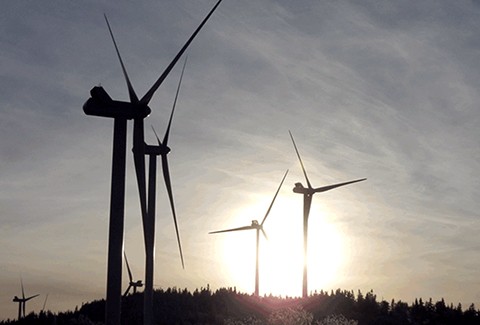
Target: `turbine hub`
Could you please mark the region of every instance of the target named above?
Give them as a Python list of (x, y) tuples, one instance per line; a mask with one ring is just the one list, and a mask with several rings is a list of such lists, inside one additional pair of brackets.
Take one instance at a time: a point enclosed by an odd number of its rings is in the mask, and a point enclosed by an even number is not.
[(144, 105), (146, 106), (137, 106), (135, 109), (135, 119), (144, 119), (150, 115), (152, 110), (148, 107), (150, 106)]

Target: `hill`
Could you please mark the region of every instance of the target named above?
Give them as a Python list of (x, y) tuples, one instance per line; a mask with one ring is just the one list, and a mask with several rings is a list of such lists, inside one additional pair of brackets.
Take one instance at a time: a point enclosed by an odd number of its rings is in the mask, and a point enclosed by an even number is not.
[[(425, 302), (417, 298), (414, 303), (378, 301), (372, 290), (364, 295), (360, 291), (355, 295), (353, 291), (339, 290), (329, 292), (316, 292), (307, 298), (267, 296), (260, 297), (238, 292), (232, 288), (223, 288), (213, 292), (207, 287), (193, 292), (171, 288), (164, 290), (156, 290), (154, 294), (154, 324), (179, 324), (192, 325), (199, 324), (254, 325), (339, 324), (356, 324), (361, 325), (394, 324), (480, 324), (480, 313), (473, 304), (464, 311), (461, 305), (447, 305), (443, 299), (434, 303), (431, 299)], [(15, 324), (52, 324), (61, 325), (84, 324), (100, 324), (104, 322), (105, 300), (97, 300), (78, 307), (73, 311), (68, 311), (55, 314), (49, 311), (36, 314), (32, 312), (22, 321), (5, 320), (0, 325)], [(122, 303), (122, 325), (142, 324), (143, 304), (143, 293), (138, 293), (125, 297)], [(343, 318), (326, 318), (332, 315), (343, 315)]]

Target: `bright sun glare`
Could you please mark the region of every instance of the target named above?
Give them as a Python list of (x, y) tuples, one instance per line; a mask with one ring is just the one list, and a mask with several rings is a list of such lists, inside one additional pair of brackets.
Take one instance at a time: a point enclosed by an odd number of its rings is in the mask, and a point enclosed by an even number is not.
[[(276, 201), (264, 225), (269, 241), (262, 236), (260, 240), (260, 294), (288, 296), (300, 296), (302, 291), (303, 255), (303, 197), (284, 198)], [(345, 258), (343, 238), (340, 232), (333, 223), (329, 223), (327, 209), (321, 207), (313, 202), (309, 218), (308, 259), (308, 284), (309, 292), (324, 289), (330, 289), (330, 285), (337, 280), (336, 276)], [(228, 274), (238, 290), (249, 293), (254, 291), (255, 275), (256, 230), (248, 230), (223, 234), (222, 257)], [(232, 228), (250, 225), (252, 220), (257, 220), (260, 224), (273, 197), (266, 195), (257, 195), (250, 200), (255, 203), (236, 211), (235, 222), (226, 226)]]

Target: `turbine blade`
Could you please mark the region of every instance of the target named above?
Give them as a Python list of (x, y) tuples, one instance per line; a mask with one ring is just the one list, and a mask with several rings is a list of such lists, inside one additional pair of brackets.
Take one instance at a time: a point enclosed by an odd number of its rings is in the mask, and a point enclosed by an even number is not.
[(134, 163), (135, 170), (139, 194), (141, 210), (144, 229), (144, 233), (146, 230), (147, 209), (146, 196), (146, 182), (145, 159), (145, 151), (144, 132), (144, 128), (143, 119), (134, 119), (133, 149)]
[(131, 282), (133, 281), (133, 277), (130, 269), (127, 257), (125, 252), (124, 251), (125, 262), (126, 260), (127, 269), (129, 277), (129, 281)]
[(127, 73), (122, 59), (115, 40), (114, 37), (113, 33), (109, 24), (106, 14), (104, 14), (105, 19), (112, 39), (122, 68), (127, 85), (129, 93), (129, 95), (131, 103), (138, 103), (138, 98), (136, 94), (130, 81)]
[(223, 230), (209, 232), (209, 234), (222, 233), (226, 232), (239, 231), (244, 230), (257, 229), (257, 227), (253, 226), (246, 226), (244, 227), (235, 228), (231, 229)]
[(266, 239), (269, 240), (267, 234), (266, 236), (266, 232), (262, 229), (264, 228), (262, 226), (261, 230)]
[(23, 304), (23, 316), (25, 319), (26, 313), (26, 302), (24, 299)]
[(43, 306), (42, 311), (44, 311), (46, 306), (47, 301), (49, 293), (47, 293)]
[(173, 216), (176, 233), (179, 249), (182, 265), (183, 269), (185, 268), (184, 266), (184, 262), (182, 249), (181, 244), (179, 232), (177, 221), (175, 209), (172, 188), (170, 179), (168, 163), (166, 154), (162, 154), (162, 167), (164, 179), (168, 194), (172, 212)]
[(179, 82), (176, 92), (176, 93), (173, 106), (170, 117), (166, 132), (164, 136), (162, 144), (164, 145), (162, 146), (166, 146), (168, 145), (168, 141), (170, 130), (174, 112), (176, 105), (180, 88), (182, 81), (185, 68), (187, 61), (188, 56), (187, 56), (184, 63)]
[(27, 298), (24, 300), (27, 301), (40, 295), (38, 294), (35, 295)]
[(158, 135), (155, 130), (153, 126), (153, 125), (151, 126), (154, 133), (158, 142), (158, 145), (161, 146), (162, 146), (162, 143), (159, 138)]
[(21, 282), (22, 294), (22, 298), (25, 299), (25, 295), (24, 291), (23, 280), (21, 276)]
[(366, 180), (366, 178), (362, 178), (364, 179), (360, 179), (347, 182), (335, 184), (318, 188), (314, 189), (315, 193), (323, 192), (339, 187), (354, 183)]
[[(266, 219), (269, 214), (272, 207), (282, 185), (287, 175), (289, 170), (287, 168), (287, 170), (278, 188), (270, 205), (267, 211), (265, 216), (260, 225), (263, 226), (264, 223)], [(262, 230), (263, 232), (263, 227)]]
[(155, 83), (148, 92), (144, 95), (140, 101), (142, 105), (148, 105), (153, 96), (156, 91), (173, 68), (181, 56), (193, 40), (204, 25), (210, 17), (221, 2), (223, 0), (219, 0), (217, 3), (203, 21), (195, 31), (189, 39), (178, 53), (166, 69)]
[(131, 284), (130, 284), (123, 295), (124, 296), (126, 296), (127, 295), (129, 291), (132, 286)]
[(312, 187), (309, 180), (305, 169), (299, 153), (294, 140), (292, 133), (289, 130), (290, 136), (291, 138), (296, 152), (302, 168), (305, 178), (309, 188), (311, 189)]

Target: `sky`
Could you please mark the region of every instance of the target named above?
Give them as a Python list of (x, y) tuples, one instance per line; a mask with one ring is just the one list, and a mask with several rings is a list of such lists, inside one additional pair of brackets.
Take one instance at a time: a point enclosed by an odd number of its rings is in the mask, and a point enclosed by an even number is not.
[[(365, 177), (366, 181), (314, 195), (309, 221), (309, 291), (338, 289), (373, 291), (379, 299), (413, 302), (415, 298), (441, 300), (467, 308), (472, 302), (480, 307), (480, 221), (480, 107), (480, 40), (480, 1), (428, 0), (417, 2), (393, 0), (357, 1), (272, 0), (252, 1), (224, 0), (186, 52), (188, 59), (170, 135), (169, 163), (186, 268), (181, 266), (172, 218), (160, 170), (158, 176), (155, 288), (232, 288), (249, 293), (254, 292), (255, 231), (208, 235), (209, 231), (250, 225), (252, 220), (262, 220), (287, 168), (289, 173), (264, 226), (270, 240), (260, 240), (260, 294), (300, 296), (302, 283), (302, 196), (291, 192), (296, 181), (306, 183), (288, 132), (292, 132), (313, 187), (318, 187)], [(0, 319), (15, 318), (18, 311), (12, 297), (21, 295), (20, 276), (27, 295), (41, 294), (27, 303), (27, 311), (40, 312), (48, 295), (45, 308), (55, 312), (75, 309), (84, 302), (105, 298), (113, 119), (85, 115), (82, 108), (91, 88), (101, 84), (113, 99), (128, 101), (127, 87), (103, 15), (107, 15), (134, 88), (140, 98), (155, 81), (216, 2), (212, 0), (116, 1), (18, 1), (4, 2), (0, 18)], [(144, 279), (144, 247), (139, 202), (131, 151), (133, 122), (129, 122), (128, 135), (124, 248), (136, 279)], [(162, 136), (166, 127), (181, 71), (183, 57), (151, 100), (152, 113), (145, 121), (146, 143), (156, 143), (151, 126)], [(129, 285), (125, 267), (123, 288)]]

